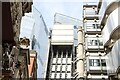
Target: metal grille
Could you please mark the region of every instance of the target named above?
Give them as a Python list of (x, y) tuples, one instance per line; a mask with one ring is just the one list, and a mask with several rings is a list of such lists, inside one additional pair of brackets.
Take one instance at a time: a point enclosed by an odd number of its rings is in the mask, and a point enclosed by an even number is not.
[(50, 67), (49, 78), (52, 79), (68, 79), (69, 78), (70, 80), (71, 76), (71, 69), (72, 63), (71, 65), (72, 55), (72, 49), (67, 48), (66, 50), (66, 47), (64, 48), (60, 49), (62, 48), (57, 48), (55, 51), (53, 48), (53, 57), (51, 62), (50, 65), (51, 69)]

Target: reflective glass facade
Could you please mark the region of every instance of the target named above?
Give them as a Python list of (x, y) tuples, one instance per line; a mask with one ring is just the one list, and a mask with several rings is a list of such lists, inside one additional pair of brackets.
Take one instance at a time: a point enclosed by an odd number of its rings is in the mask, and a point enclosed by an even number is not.
[(44, 78), (46, 74), (48, 56), (49, 48), (49, 38), (48, 40), (49, 33), (47, 28), (45, 24), (42, 16), (40, 12), (33, 6), (32, 7), (32, 12), (30, 13), (28, 13), (22, 18), (21, 29), (20, 37), (26, 37), (30, 39), (30, 48), (36, 50), (37, 54), (37, 77), (40, 78)]

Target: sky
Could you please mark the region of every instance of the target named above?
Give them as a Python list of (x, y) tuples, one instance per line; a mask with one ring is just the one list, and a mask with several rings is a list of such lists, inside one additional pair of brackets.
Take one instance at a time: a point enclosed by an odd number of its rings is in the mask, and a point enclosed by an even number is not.
[(53, 27), (54, 21), (54, 17), (55, 13), (60, 13), (71, 17), (76, 18), (80, 20), (82, 20), (82, 11), (83, 9), (82, 8), (83, 2), (95, 2), (100, 0), (43, 0), (45, 1), (39, 0), (33, 0), (33, 6), (37, 8), (41, 13), (48, 28), (48, 29)]
[[(71, 0), (73, 1), (67, 0), (43, 0), (45, 1), (39, 0), (33, 0), (33, 6), (41, 13), (48, 28), (49, 31), (49, 28), (52, 28), (54, 23), (54, 17), (55, 13), (58, 13), (66, 15), (77, 19), (82, 20), (82, 16), (83, 10), (82, 12), (83, 8), (82, 9), (83, 5), (83, 0)], [(41, 70), (43, 68), (39, 68), (38, 72), (39, 73), (37, 74), (42, 73)], [(88, 2), (87, 1), (91, 2), (92, 1), (93, 3), (93, 0), (84, 0), (84, 2)], [(41, 75), (38, 75), (38, 77), (41, 77)], [(45, 38), (41, 39), (42, 40)], [(43, 53), (42, 50), (41, 52)], [(46, 51), (45, 49), (44, 51)]]

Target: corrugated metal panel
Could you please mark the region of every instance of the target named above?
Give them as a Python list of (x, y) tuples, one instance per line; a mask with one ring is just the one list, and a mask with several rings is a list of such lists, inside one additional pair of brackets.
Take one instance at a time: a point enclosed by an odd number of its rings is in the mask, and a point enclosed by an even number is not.
[(68, 42), (60, 42), (62, 43), (58, 42), (53, 42), (50, 44), (55, 45), (72, 45), (74, 44), (70, 42), (66, 43)]
[(52, 36), (57, 35), (64, 35), (69, 36), (73, 36), (73, 30), (53, 30), (52, 32)]
[(51, 39), (52, 44), (53, 44), (57, 45), (55, 44), (64, 45), (69, 45), (73, 44), (74, 38), (73, 33), (74, 35), (74, 26), (72, 25), (54, 25), (52, 33), (52, 41)]
[(59, 41), (57, 42), (61, 41), (59, 42), (67, 41), (65, 42), (69, 41), (73, 42), (73, 36), (52, 36), (52, 42), (55, 41)]
[(68, 29), (66, 30), (70, 29), (73, 30), (74, 26), (73, 28), (73, 25), (54, 25), (53, 30), (57, 30), (56, 29), (60, 30), (63, 29), (61, 30)]

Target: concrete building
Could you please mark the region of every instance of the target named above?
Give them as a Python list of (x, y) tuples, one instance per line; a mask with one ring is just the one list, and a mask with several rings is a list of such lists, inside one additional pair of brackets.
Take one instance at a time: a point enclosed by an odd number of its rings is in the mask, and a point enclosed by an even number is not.
[(82, 25), (80, 20), (74, 18), (61, 14), (57, 13), (56, 15), (55, 13), (55, 20), (53, 28), (51, 32), (50, 47), (48, 61), (47, 67), (46, 80), (51, 79), (72, 79), (75, 75), (76, 74), (72, 74), (76, 72), (75, 59), (76, 54), (77, 40), (77, 29), (78, 25)]
[(74, 40), (73, 32), (74, 26), (72, 25), (56, 25), (58, 24), (54, 25), (52, 32), (51, 43), (49, 55), (49, 60), (47, 72), (46, 78), (54, 79), (58, 78), (57, 79), (63, 78), (61, 79), (70, 78), (71, 78), (72, 68), (72, 62), (71, 64), (73, 53), (73, 40), (74, 42), (73, 38)]
[(82, 21), (78, 19), (65, 15), (60, 13), (56, 13), (54, 16), (54, 24), (61, 24), (68, 25), (69, 24), (77, 26), (75, 27), (82, 25)]
[(106, 57), (103, 55), (105, 55), (104, 50), (103, 43), (103, 39), (101, 34), (100, 21), (99, 16), (101, 16), (97, 13), (99, 13), (99, 9), (100, 3), (99, 4), (95, 3), (85, 3), (87, 4), (83, 4), (83, 23), (84, 33), (83, 38), (84, 36), (84, 51), (85, 55), (84, 60), (84, 71), (85, 69), (84, 74), (85, 74), (84, 79), (91, 80), (108, 80), (106, 65)]
[(100, 5), (101, 3), (101, 6), (99, 10), (100, 20), (101, 20), (100, 25), (102, 32), (103, 39), (103, 43), (105, 50), (106, 55), (108, 58), (106, 62), (107, 62), (107, 73), (109, 77), (109, 80), (119, 80), (120, 78), (120, 49), (119, 51), (120, 47), (120, 31), (119, 33), (120, 29), (120, 25), (119, 18), (120, 20), (119, 12), (120, 4), (119, 0), (101, 0)]

